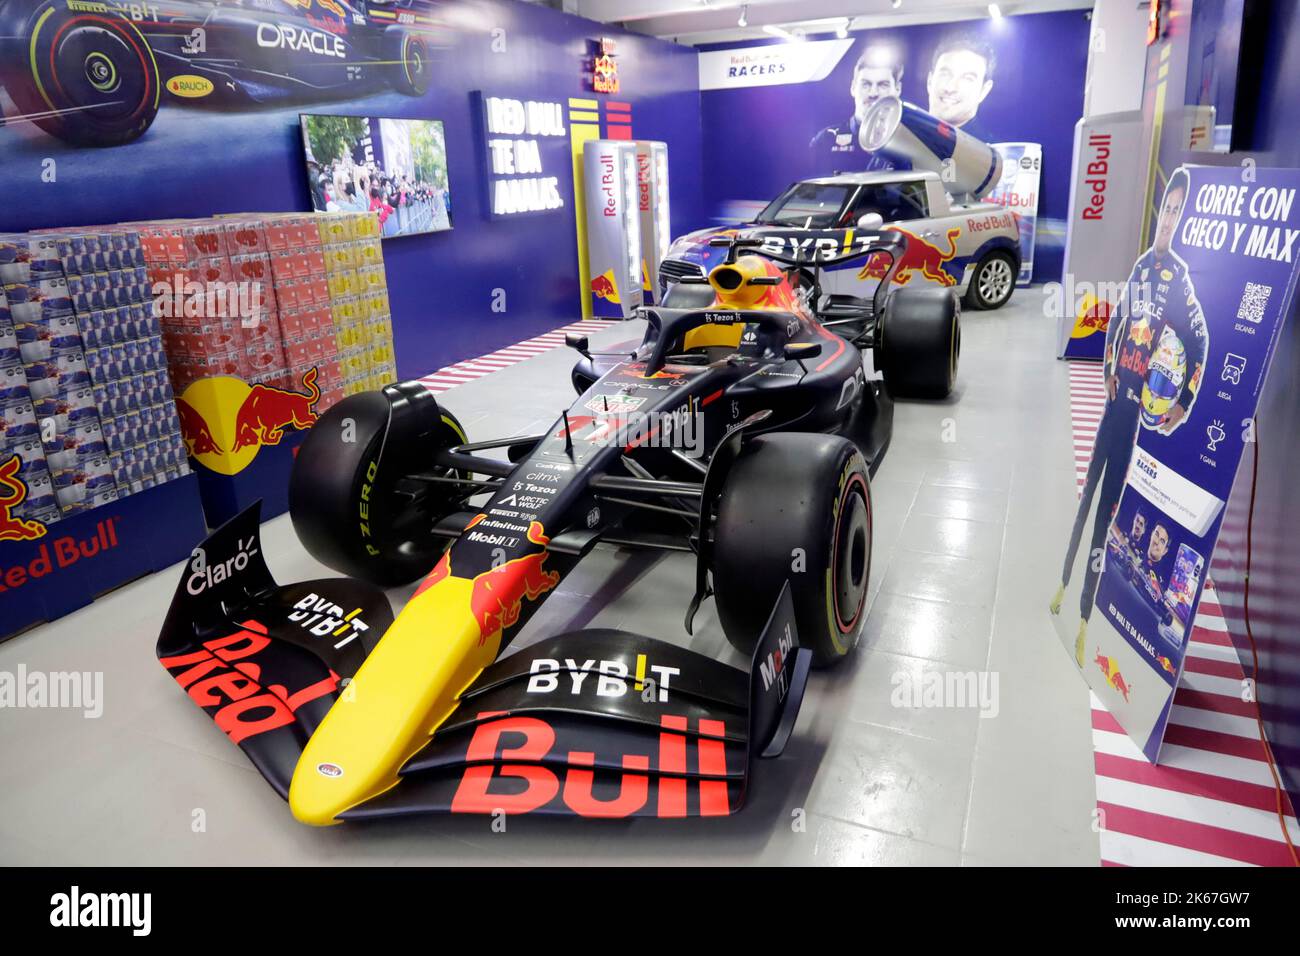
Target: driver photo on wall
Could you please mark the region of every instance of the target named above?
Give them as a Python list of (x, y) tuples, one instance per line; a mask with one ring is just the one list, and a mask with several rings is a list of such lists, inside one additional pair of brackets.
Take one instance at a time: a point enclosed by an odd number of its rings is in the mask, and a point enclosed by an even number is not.
[(849, 90), (854, 102), (854, 112), (846, 122), (837, 127), (827, 127), (816, 134), (810, 143), (810, 148), (828, 152), (835, 161), (843, 164), (834, 171), (862, 171), (885, 170), (895, 168), (890, 161), (876, 154), (864, 155), (858, 143), (858, 133), (867, 111), (879, 100), (886, 97), (901, 98), (901, 86), (904, 69), (901, 51), (892, 46), (877, 44), (866, 48), (855, 63)]
[(1122, 299), (1107, 328), (1104, 362), (1107, 401), (1100, 423), (1065, 558), (1060, 585), (1049, 607), (1054, 615), (1059, 614), (1093, 498), (1101, 484), (1080, 601), (1080, 623), (1075, 646), (1076, 664), (1084, 666), (1085, 637), (1101, 568), (1100, 549), (1123, 490), (1139, 425), (1169, 435), (1192, 410), (1208, 352), (1208, 328), (1184, 261), (1173, 252), (1172, 243), (1189, 190), (1187, 174), (1180, 168), (1170, 177), (1161, 204), (1153, 245), (1137, 260), (1129, 276)]
[(928, 111), (937, 118), (982, 140), (988, 139), (973, 123), (982, 103), (992, 89), (997, 56), (989, 44), (970, 35), (959, 35), (944, 39), (935, 50), (927, 77)]

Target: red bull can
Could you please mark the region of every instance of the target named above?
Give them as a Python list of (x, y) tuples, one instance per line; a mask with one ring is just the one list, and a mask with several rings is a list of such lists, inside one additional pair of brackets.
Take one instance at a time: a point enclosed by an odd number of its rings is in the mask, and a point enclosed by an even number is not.
[(865, 151), (879, 154), (901, 166), (938, 173), (949, 193), (977, 200), (987, 196), (997, 185), (1002, 175), (1002, 157), (991, 146), (934, 116), (923, 109), (894, 97), (879, 99), (868, 111), (859, 130), (859, 143)]

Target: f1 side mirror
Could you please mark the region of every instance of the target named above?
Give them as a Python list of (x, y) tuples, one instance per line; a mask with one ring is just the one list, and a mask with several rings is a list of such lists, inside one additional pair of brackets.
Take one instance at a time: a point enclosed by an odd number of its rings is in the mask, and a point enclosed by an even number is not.
[(589, 344), (587, 336), (571, 332), (565, 334), (565, 345), (587, 358), (591, 357), (588, 350)]

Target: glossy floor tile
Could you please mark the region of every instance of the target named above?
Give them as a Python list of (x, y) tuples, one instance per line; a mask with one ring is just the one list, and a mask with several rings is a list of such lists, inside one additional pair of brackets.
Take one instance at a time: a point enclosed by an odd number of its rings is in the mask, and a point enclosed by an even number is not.
[[(158, 665), (152, 650), (179, 568), (136, 582), (59, 621), (0, 645), (0, 669), (103, 671), (105, 710), (98, 720), (58, 711), (0, 710), (0, 863), (443, 864), (461, 865), (739, 863), (842, 865), (1096, 864), (1095, 799), (1087, 690), (1053, 636), (1046, 612), (1075, 498), (1065, 367), (1053, 359), (1055, 332), (1036, 289), (1022, 291), (1003, 312), (965, 314), (959, 389), (949, 402), (898, 403), (893, 445), (875, 480), (871, 607), (856, 655), (835, 671), (815, 673), (786, 755), (757, 766), (744, 812), (724, 820), (600, 822), (511, 818), (503, 834), (479, 818), (433, 818), (314, 830), (294, 823), (285, 805)], [(681, 625), (695, 570), (689, 557), (598, 551), (585, 559), (530, 623), (521, 644), (561, 630), (589, 626), (624, 627), (738, 663), (706, 601), (691, 639)], [(569, 402), (571, 353), (559, 349), (440, 396), (477, 438), (545, 428)], [(264, 526), (266, 559), (282, 583), (329, 574), (299, 548), (286, 517)], [(592, 347), (606, 348), (637, 331), (618, 326), (592, 336)], [(399, 607), (414, 588), (389, 594)]]

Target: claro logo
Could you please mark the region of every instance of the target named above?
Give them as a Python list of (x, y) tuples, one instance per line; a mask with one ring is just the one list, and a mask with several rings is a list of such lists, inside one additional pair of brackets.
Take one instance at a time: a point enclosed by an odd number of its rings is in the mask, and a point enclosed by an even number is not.
[(246, 540), (240, 541), (235, 555), (218, 564), (211, 564), (207, 561), (205, 553), (200, 549), (191, 561), (191, 573), (186, 582), (186, 588), (189, 594), (196, 596), (202, 593), (210, 587), (220, 584), (247, 567), (252, 556), (257, 554), (258, 550), (254, 545), (256, 538), (251, 536)]
[(301, 29), (292, 26), (269, 23), (259, 23), (257, 31), (257, 42), (260, 47), (271, 49), (285, 49), (297, 52), (306, 52), (321, 56), (346, 58), (346, 45), (341, 38), (321, 31)]

